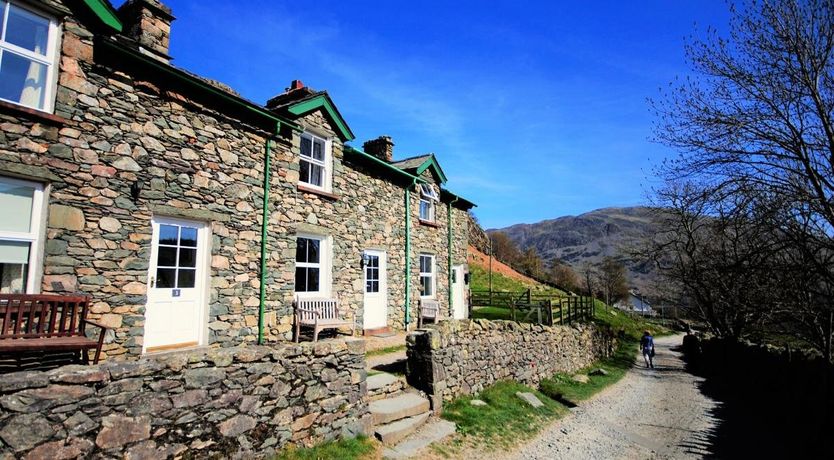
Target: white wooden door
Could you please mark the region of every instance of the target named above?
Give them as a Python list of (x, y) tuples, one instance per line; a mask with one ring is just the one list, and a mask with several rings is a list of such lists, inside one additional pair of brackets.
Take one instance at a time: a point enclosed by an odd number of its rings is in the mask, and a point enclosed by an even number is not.
[(386, 252), (377, 250), (364, 250), (367, 261), (363, 269), (364, 283), (364, 296), (363, 329), (375, 329), (387, 327), (388, 306), (387, 292), (386, 259)]
[(467, 316), (468, 310), (465, 303), (465, 285), (464, 281), (465, 271), (463, 265), (457, 265), (453, 267), (452, 292), (453, 319), (465, 319)]
[(155, 217), (152, 222), (153, 230), (151, 258), (148, 275), (148, 289), (145, 319), (144, 351), (149, 352), (193, 346), (200, 344), (207, 309), (205, 299), (206, 268), (208, 261), (208, 229), (204, 223), (170, 218)]

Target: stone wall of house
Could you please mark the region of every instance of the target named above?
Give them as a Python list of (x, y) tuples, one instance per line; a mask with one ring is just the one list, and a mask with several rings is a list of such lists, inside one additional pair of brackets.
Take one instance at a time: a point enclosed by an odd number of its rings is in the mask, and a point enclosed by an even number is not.
[(190, 458), (223, 458), (238, 454), (244, 458), (269, 457), (278, 449), (289, 443), (307, 444), (365, 432), (369, 422), (363, 340), (340, 341), (266, 346), (245, 346), (159, 355), (131, 362), (109, 362), (93, 366), (68, 366), (45, 372), (30, 371), (4, 375), (0, 382), (0, 458), (50, 459), (83, 457), (168, 458), (176, 456)]
[[(135, 359), (143, 352), (153, 218), (159, 216), (199, 221), (208, 225), (210, 246), (206, 295), (207, 311), (201, 344), (226, 347), (257, 342), (259, 312), (261, 225), (263, 212), (265, 145), (271, 139), (272, 164), (267, 231), (265, 337), (268, 342), (292, 337), (296, 234), (313, 233), (330, 236), (333, 244), (332, 294), (357, 316), (358, 328), (362, 330), (363, 277), (359, 256), (367, 248), (387, 251), (389, 327), (403, 329), (405, 313), (404, 186), (345, 159), (342, 144), (320, 111), (304, 116), (298, 123), (332, 139), (334, 198), (298, 190), (300, 133), (274, 134), (239, 118), (159, 76), (159, 72), (130, 65), (106, 51), (74, 14), (82, 4), (49, 0), (55, 7), (64, 10), (54, 116), (38, 115), (0, 105), (0, 176), (36, 181), (45, 184), (44, 234), (37, 281), (44, 293), (85, 293), (94, 297), (90, 318), (111, 327), (104, 348), (105, 360)], [(445, 204), (438, 205), (438, 229), (418, 224), (419, 193), (410, 192), (412, 212), (412, 319), (419, 299), (419, 251), (432, 251), (437, 256), (438, 298), (447, 303), (446, 218)], [(465, 243), (456, 243), (453, 260), (465, 263)], [(455, 240), (465, 235), (458, 226), (455, 218)], [(132, 186), (141, 188), (136, 199), (132, 198)]]
[[(63, 21), (62, 47), (55, 113), (64, 120), (47, 120), (6, 110), (0, 113), (0, 174), (45, 182), (47, 186), (46, 239), (43, 258), (42, 292), (51, 293), (85, 292), (93, 296), (92, 318), (112, 328), (104, 349), (107, 359), (140, 355), (142, 348), (153, 216), (181, 217), (208, 223), (211, 236), (209, 307), (205, 342), (227, 346), (254, 341), (257, 336), (261, 215), (263, 187), (264, 146), (269, 133), (227, 117), (153, 81), (128, 74), (94, 60), (93, 35), (69, 14)], [(273, 292), (290, 292), (293, 284), (285, 278), (281, 260), (269, 259), (268, 298), (281, 298)], [(274, 142), (274, 149), (289, 151), (289, 141)], [(130, 190), (134, 183), (142, 188), (137, 200), (132, 199)], [(290, 331), (288, 322), (275, 326), (278, 332)], [(277, 186), (287, 179), (274, 174), (273, 185)], [(273, 237), (268, 245), (280, 248), (281, 240)], [(278, 234), (277, 225), (269, 235)]]
[(450, 320), (410, 333), (407, 338), (408, 382), (432, 396), (434, 406), (461, 395), (474, 394), (501, 380), (514, 380), (534, 386), (540, 381), (558, 372), (571, 372), (587, 366), (597, 359), (608, 356), (614, 351), (613, 335), (592, 325), (558, 326), (552, 327), (506, 321), (479, 320)]
[[(273, 257), (279, 257), (285, 270), (281, 277), (290, 281), (294, 280), (295, 237), (300, 233), (328, 236), (332, 243), (332, 296), (339, 298), (341, 306), (356, 316), (358, 329), (362, 330), (364, 297), (363, 276), (360, 260), (363, 249), (385, 250), (387, 256), (388, 326), (396, 330), (404, 329), (405, 278), (404, 274), (405, 222), (404, 184), (396, 183), (350, 160), (344, 153), (344, 147), (327, 119), (318, 111), (297, 120), (304, 128), (332, 140), (333, 181), (330, 196), (298, 190), (298, 181), (300, 133), (294, 134), (292, 151), (283, 151), (275, 157), (279, 175), (287, 179), (271, 192), (281, 194), (272, 219), (284, 250), (279, 253), (273, 252)], [(447, 206), (443, 203), (437, 203), (435, 227), (419, 223), (419, 191), (413, 190), (409, 195), (411, 211), (411, 263), (412, 267), (411, 322), (416, 323), (416, 313), (419, 300), (419, 253), (424, 252), (436, 255), (437, 296), (444, 308), (448, 306), (448, 274)], [(453, 264), (466, 263), (467, 222), (463, 211), (453, 206)], [(277, 311), (278, 324), (291, 319), (291, 308)], [(279, 304), (291, 306), (294, 292), (287, 291)]]

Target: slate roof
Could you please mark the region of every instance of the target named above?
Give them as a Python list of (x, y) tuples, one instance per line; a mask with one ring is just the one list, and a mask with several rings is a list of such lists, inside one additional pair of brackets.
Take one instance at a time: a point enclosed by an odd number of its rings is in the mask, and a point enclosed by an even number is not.
[(432, 157), (432, 154), (426, 154), (422, 155), (416, 156), (406, 158), (401, 160), (391, 162), (392, 165), (399, 168), (407, 171), (410, 170), (415, 170), (424, 164), (428, 160)]

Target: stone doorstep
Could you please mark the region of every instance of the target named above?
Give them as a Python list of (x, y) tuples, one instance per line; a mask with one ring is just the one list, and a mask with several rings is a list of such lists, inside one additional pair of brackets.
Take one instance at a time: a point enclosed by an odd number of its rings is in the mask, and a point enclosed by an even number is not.
[(428, 411), (418, 415), (404, 418), (388, 424), (380, 426), (375, 429), (374, 434), (384, 445), (391, 445), (395, 444), (409, 435), (422, 426), (428, 420), (430, 413)]
[(433, 443), (441, 441), (456, 432), (456, 425), (452, 422), (440, 419), (431, 419), (416, 432), (408, 436), (401, 442), (393, 447), (385, 447), (383, 451), (383, 458), (388, 459), (405, 459), (414, 458), (419, 452)]
[(390, 423), (394, 421), (424, 413), (430, 411), (430, 404), (429, 400), (415, 393), (403, 393), (403, 394), (390, 398), (369, 402), (369, 408), (372, 418), (372, 422), (374, 426)]

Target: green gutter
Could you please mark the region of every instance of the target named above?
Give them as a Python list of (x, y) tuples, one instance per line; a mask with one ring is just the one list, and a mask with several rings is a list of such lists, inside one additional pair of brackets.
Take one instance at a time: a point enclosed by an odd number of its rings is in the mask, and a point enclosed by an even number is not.
[(123, 26), (116, 13), (107, 1), (101, 0), (84, 0), (84, 2), (102, 22), (116, 32), (122, 32)]
[(266, 123), (272, 124), (277, 123), (288, 127), (295, 131), (302, 131), (301, 127), (292, 121), (276, 115), (247, 100), (232, 95), (215, 87), (188, 73), (131, 49), (125, 47), (110, 39), (103, 39), (96, 42), (104, 47), (140, 62), (151, 68), (188, 85), (192, 88), (244, 109), (264, 119)]
[[(258, 344), (262, 345), (264, 341), (265, 313), (266, 285), (267, 245), (269, 210), (270, 173), (271, 157), (271, 140), (267, 137), (265, 145), (264, 184), (261, 238), (260, 271), (260, 286), (258, 332)], [(276, 131), (280, 129), (280, 125), (277, 125)]]

